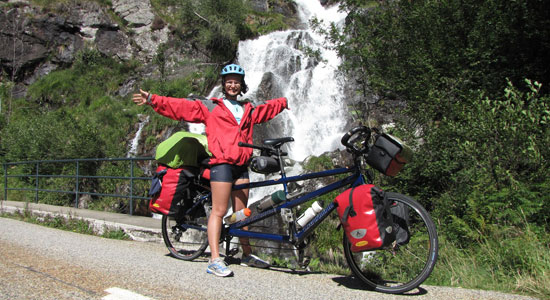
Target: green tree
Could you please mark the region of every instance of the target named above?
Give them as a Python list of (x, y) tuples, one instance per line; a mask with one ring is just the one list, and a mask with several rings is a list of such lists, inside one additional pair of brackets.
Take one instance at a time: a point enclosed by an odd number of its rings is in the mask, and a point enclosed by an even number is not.
[(550, 53), (550, 4), (545, 1), (516, 1), (494, 0), (479, 1), (469, 0), (434, 1), (380, 1), (374, 6), (365, 1), (344, 0), (340, 6), (349, 13), (342, 33), (334, 27), (330, 36), (340, 56), (344, 58), (342, 69), (358, 77), (368, 93), (374, 92), (384, 97), (402, 98), (409, 102), (409, 110), (422, 121), (438, 119), (442, 111), (447, 112), (454, 102), (461, 102), (465, 100), (462, 96), (469, 91), (482, 90), (492, 95), (498, 95), (506, 85), (506, 77), (516, 84), (525, 78), (541, 82), (545, 94), (550, 75), (545, 62)]
[[(325, 32), (343, 61), (342, 70), (362, 84), (358, 90), (366, 95), (375, 94), (382, 99), (399, 99), (405, 102), (404, 118), (395, 120), (404, 137), (416, 147), (415, 159), (400, 177), (389, 181), (403, 191), (415, 196), (442, 218), (453, 218), (457, 229), (475, 233), (489, 224), (519, 225), (521, 214), (543, 226), (548, 226), (547, 211), (540, 202), (548, 188), (547, 162), (549, 148), (547, 115), (550, 74), (546, 67), (550, 51), (550, 3), (541, 0), (525, 1), (485, 0), (413, 1), (370, 1), (342, 0), (341, 7), (349, 14), (342, 30), (334, 26)], [(524, 78), (532, 79), (523, 85)]]

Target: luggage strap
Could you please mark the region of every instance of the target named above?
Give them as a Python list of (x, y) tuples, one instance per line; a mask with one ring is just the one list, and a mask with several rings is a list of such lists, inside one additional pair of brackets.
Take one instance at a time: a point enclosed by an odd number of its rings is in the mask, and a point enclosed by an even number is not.
[(354, 209), (353, 208), (353, 192), (355, 188), (356, 187), (352, 187), (349, 194), (349, 205), (345, 210), (342, 217), (342, 223), (347, 223), (347, 220), (349, 216), (353, 217), (356, 216), (356, 213)]

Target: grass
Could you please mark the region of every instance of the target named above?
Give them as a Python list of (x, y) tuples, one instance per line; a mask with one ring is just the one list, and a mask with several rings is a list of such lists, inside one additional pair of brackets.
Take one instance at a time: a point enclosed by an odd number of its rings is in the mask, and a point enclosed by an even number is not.
[(425, 284), (459, 287), (473, 289), (494, 290), (509, 293), (528, 295), (543, 299), (550, 299), (550, 253), (547, 233), (536, 233), (529, 226), (521, 230), (508, 228), (503, 230), (509, 231), (506, 236), (496, 235), (488, 236), (476, 246), (467, 248), (461, 248), (441, 237), (440, 242), (440, 257), (435, 269)]
[(34, 213), (27, 208), (22, 211), (19, 210), (13, 213), (1, 212), (0, 217), (4, 217), (52, 228), (83, 234), (99, 236), (105, 238), (121, 240), (130, 240), (130, 237), (121, 229), (112, 229), (108, 227), (104, 227), (100, 234), (90, 222), (73, 216), (49, 215), (42, 216)]

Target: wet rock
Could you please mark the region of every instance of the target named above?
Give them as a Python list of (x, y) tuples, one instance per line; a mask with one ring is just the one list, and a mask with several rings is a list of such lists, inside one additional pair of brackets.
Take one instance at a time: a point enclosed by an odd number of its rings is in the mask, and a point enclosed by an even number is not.
[(267, 12), (269, 8), (269, 5), (267, 0), (251, 0), (250, 2), (250, 6), (251, 4), (253, 10), (259, 12)]
[(278, 86), (277, 82), (274, 78), (275, 75), (271, 72), (264, 73), (256, 95), (256, 99), (261, 102), (278, 97), (277, 95), (281, 95), (281, 91), (279, 86)]
[(132, 56), (132, 47), (130, 46), (130, 42), (127, 36), (120, 31), (112, 30), (106, 30), (101, 29), (97, 33), (96, 37), (97, 49), (102, 53), (110, 57), (117, 57), (122, 60), (129, 60)]

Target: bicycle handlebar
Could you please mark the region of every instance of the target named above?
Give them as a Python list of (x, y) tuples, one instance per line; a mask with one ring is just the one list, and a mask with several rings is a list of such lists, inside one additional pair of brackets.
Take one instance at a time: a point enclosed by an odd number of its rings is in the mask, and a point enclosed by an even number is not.
[[(370, 138), (373, 131), (377, 132), (377, 128), (369, 128), (365, 126), (357, 126), (348, 131), (341, 139), (341, 143), (351, 152), (357, 155), (365, 154), (368, 152), (369, 148), (368, 142)], [(285, 152), (280, 152), (279, 148), (268, 146), (260, 146), (246, 143), (242, 142), (238, 142), (238, 146), (242, 147), (246, 147), (260, 150), (267, 153), (271, 155), (271, 154), (284, 156), (289, 155)], [(365, 137), (360, 141), (362, 146), (363, 147), (359, 148), (354, 144), (354, 142), (361, 137)], [(288, 141), (292, 141), (292, 139)]]
[[(369, 149), (368, 145), (368, 141), (371, 137), (372, 129), (364, 126), (357, 126), (349, 131), (342, 137), (341, 142), (347, 149), (356, 154), (362, 154), (366, 153)], [(363, 142), (362, 140), (363, 146), (360, 150), (354, 144), (350, 142), (350, 139), (358, 134), (361, 135), (365, 135)], [(353, 139), (354, 142), (359, 136)]]

